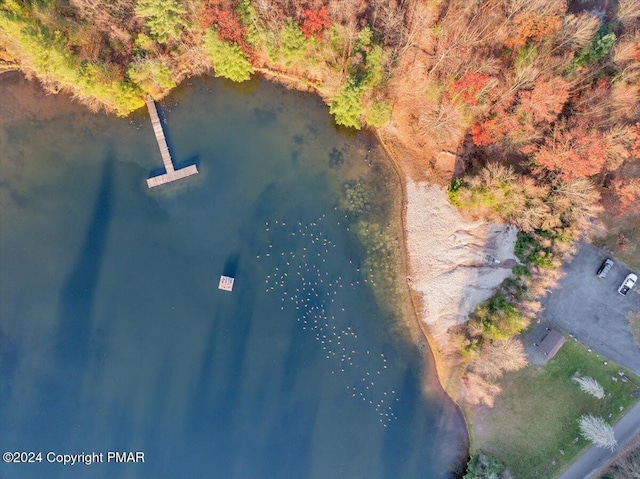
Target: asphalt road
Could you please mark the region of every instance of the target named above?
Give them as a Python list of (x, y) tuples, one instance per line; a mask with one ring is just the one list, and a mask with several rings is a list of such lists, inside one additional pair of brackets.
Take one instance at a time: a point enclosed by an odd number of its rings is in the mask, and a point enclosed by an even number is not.
[(630, 271), (624, 264), (617, 261), (605, 279), (601, 279), (596, 276), (596, 271), (607, 256), (597, 248), (584, 243), (579, 243), (577, 253), (572, 260), (563, 266), (565, 274), (558, 287), (550, 292), (543, 302), (544, 310), (543, 315), (550, 323), (574, 335), (580, 342), (640, 375), (640, 349), (631, 332), (629, 325), (629, 313), (640, 311), (640, 284), (636, 285), (625, 297), (617, 293), (617, 289)]
[(618, 448), (613, 452), (607, 449), (593, 446), (589, 448), (571, 465), (557, 479), (592, 479), (597, 471), (603, 466), (621, 449), (637, 435), (640, 434), (640, 403), (636, 403), (635, 405), (614, 427), (615, 436), (618, 442)]

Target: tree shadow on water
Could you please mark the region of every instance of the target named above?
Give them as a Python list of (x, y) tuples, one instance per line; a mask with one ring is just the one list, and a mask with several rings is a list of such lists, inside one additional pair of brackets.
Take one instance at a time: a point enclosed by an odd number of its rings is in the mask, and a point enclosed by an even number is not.
[(421, 415), (420, 406), (415, 390), (416, 385), (420, 380), (413, 368), (407, 368), (403, 381), (398, 392), (399, 406), (403, 409), (397, 413), (398, 420), (389, 422), (384, 434), (383, 447), (381, 453), (382, 477), (390, 479), (400, 477), (413, 477), (407, 469), (411, 463), (411, 445), (416, 444), (416, 423), (420, 422)]
[(94, 309), (95, 295), (102, 267), (109, 227), (112, 218), (113, 194), (113, 170), (114, 160), (110, 152), (105, 163), (92, 216), (78, 255), (74, 265), (64, 284), (60, 296), (58, 315), (59, 334), (58, 357), (60, 365), (65, 369), (71, 368), (77, 373), (73, 376), (80, 375), (80, 371), (86, 366), (90, 355), (91, 317)]

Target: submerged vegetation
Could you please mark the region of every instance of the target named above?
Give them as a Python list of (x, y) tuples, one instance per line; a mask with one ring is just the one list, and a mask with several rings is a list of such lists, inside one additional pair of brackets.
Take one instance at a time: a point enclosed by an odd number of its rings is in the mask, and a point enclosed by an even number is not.
[[(395, 176), (390, 166), (378, 161), (369, 160), (371, 167), (375, 169), (375, 174), (369, 174), (354, 180), (346, 181), (343, 185), (343, 196), (342, 207), (353, 224), (353, 231), (357, 236), (365, 251), (365, 261), (363, 265), (363, 272), (368, 278), (375, 294), (391, 313), (404, 313), (406, 306), (406, 287), (400, 277), (403, 271), (402, 259), (401, 226), (399, 219), (394, 213), (398, 210), (399, 194)], [(380, 190), (389, 191), (388, 195), (380, 195)], [(372, 156), (376, 157), (380, 152), (375, 152)]]

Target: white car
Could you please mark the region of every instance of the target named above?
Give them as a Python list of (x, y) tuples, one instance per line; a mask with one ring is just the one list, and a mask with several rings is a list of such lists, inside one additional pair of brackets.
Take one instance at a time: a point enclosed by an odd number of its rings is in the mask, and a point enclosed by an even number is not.
[(630, 273), (625, 279), (621, 285), (618, 289), (618, 293), (622, 295), (626, 295), (633, 287), (637, 281), (638, 278), (636, 274)]

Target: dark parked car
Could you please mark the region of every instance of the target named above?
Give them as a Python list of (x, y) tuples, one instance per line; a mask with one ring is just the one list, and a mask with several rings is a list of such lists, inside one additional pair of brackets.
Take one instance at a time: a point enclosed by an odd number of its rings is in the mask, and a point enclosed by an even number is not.
[(619, 294), (624, 295), (626, 295), (633, 287), (637, 281), (637, 275), (630, 273), (625, 279), (621, 285), (618, 290)]
[(606, 259), (601, 265), (597, 271), (596, 275), (600, 278), (604, 278), (608, 274), (611, 269), (613, 265), (613, 261), (610, 259)]

